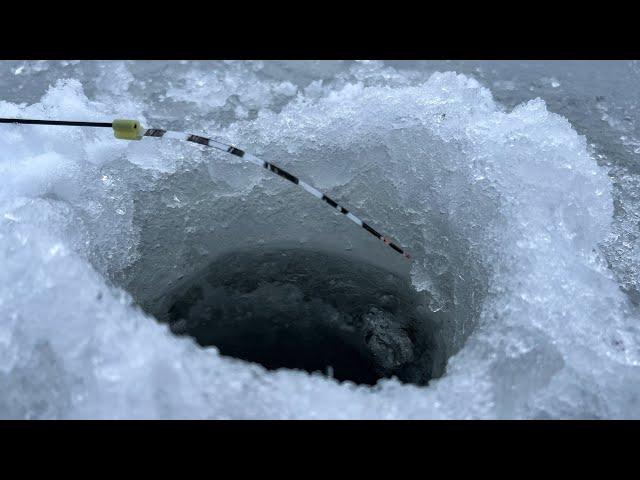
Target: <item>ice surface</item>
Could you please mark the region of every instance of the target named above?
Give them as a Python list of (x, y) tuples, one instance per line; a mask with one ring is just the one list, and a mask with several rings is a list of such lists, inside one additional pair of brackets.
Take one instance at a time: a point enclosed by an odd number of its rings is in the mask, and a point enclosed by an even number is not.
[[(525, 89), (518, 78), (499, 74), (488, 85), (500, 90), (501, 102), (474, 78), (493, 78), (484, 72), (429, 72), (435, 68), (391, 66), (378, 62), (285, 64), (264, 62), (167, 63), (143, 62), (7, 62), (0, 67), (0, 79), (8, 85), (0, 116), (98, 120), (132, 116), (146, 125), (214, 135), (284, 167), (333, 196), (399, 241), (413, 256), (410, 276), (413, 287), (427, 296), (450, 355), (445, 375), (422, 388), (387, 379), (372, 387), (342, 384), (321, 375), (289, 370), (270, 372), (259, 366), (226, 357), (173, 333), (138, 306), (149, 309), (162, 293), (223, 254), (236, 249), (285, 244), (350, 255), (401, 272), (396, 255), (312, 197), (239, 159), (185, 144), (148, 139), (130, 143), (114, 140), (108, 130), (2, 125), (0, 133), (0, 418), (638, 418), (640, 410), (640, 338), (637, 299), (640, 266), (637, 166), (616, 157), (617, 147), (629, 159), (634, 145), (603, 135), (605, 148), (586, 122), (587, 137), (539, 98), (509, 99)], [(624, 125), (627, 139), (638, 138), (638, 120), (616, 109), (616, 100), (593, 102), (593, 111), (619, 138)], [(557, 72), (540, 74), (535, 84), (545, 95), (568, 95), (572, 80)]]

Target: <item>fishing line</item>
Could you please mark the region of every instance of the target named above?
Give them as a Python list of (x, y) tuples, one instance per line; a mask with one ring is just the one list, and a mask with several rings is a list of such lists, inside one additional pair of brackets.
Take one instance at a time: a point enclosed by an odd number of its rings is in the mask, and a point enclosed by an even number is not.
[(310, 194), (326, 203), (371, 234), (405, 258), (410, 259), (410, 255), (388, 238), (377, 231), (357, 216), (311, 185), (272, 163), (263, 160), (234, 146), (209, 138), (182, 132), (159, 129), (145, 129), (137, 120), (117, 119), (112, 122), (93, 122), (23, 119), (0, 118), (0, 123), (11, 124), (68, 126), (112, 128), (116, 138), (127, 140), (140, 140), (144, 137), (150, 137), (162, 139), (172, 139), (186, 141), (213, 148), (241, 158), (268, 170), (286, 180), (299, 186)]

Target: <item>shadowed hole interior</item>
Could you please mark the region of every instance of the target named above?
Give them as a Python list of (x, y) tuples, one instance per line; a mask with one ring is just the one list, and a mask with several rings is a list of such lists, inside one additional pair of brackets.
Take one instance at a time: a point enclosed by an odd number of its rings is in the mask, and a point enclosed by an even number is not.
[(372, 385), (382, 378), (394, 376), (402, 381), (423, 385), (443, 372), (445, 360), (437, 330), (427, 314), (423, 299), (412, 287), (409, 280), (376, 267), (339, 256), (314, 251), (273, 249), (259, 252), (243, 251), (224, 255), (165, 294), (159, 311), (154, 313), (159, 319), (168, 322), (174, 334), (191, 336), (202, 346), (216, 345), (221, 354), (261, 364), (268, 369), (298, 369), (330, 375), (337, 380)]

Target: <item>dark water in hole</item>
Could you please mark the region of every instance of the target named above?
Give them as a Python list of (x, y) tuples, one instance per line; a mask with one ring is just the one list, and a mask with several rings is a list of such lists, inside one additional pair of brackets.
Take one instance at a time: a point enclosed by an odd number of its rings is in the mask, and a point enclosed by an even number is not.
[(269, 369), (288, 368), (328, 374), (339, 380), (371, 385), (381, 378), (395, 376), (405, 383), (426, 384), (431, 378), (441, 375), (444, 367), (444, 358), (436, 329), (426, 313), (422, 297), (413, 290), (409, 281), (376, 267), (316, 251), (281, 250), (264, 252), (237, 252), (221, 258), (168, 294), (166, 314), (158, 316), (168, 321), (174, 333), (193, 336), (202, 346), (215, 345), (222, 354), (261, 364)]

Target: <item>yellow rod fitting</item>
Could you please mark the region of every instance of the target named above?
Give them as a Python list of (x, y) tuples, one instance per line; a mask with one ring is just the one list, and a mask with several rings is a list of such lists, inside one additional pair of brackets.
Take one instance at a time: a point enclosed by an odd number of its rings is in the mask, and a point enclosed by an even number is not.
[(116, 119), (112, 121), (112, 126), (114, 133), (115, 138), (121, 139), (132, 140), (140, 140), (143, 135), (145, 130), (137, 120), (121, 119)]

